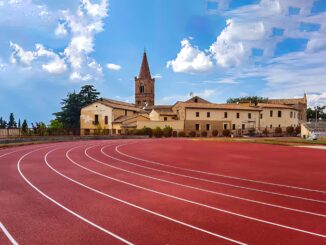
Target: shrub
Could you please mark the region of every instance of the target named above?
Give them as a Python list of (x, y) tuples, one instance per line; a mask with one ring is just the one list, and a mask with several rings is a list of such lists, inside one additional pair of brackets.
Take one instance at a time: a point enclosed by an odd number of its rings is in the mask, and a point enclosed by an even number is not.
[(213, 130), (212, 132), (212, 136), (217, 137), (218, 135), (218, 130)]
[(281, 127), (277, 127), (276, 129), (275, 127), (275, 133), (277, 134), (281, 134), (282, 132), (282, 128)]
[(152, 129), (148, 127), (144, 127), (143, 130), (144, 135), (148, 135), (151, 139), (153, 135), (153, 130)]
[(201, 134), (202, 137), (207, 137), (208, 135), (207, 131), (202, 131)]
[(231, 133), (229, 129), (224, 129), (222, 133), (224, 135), (222, 136), (228, 137), (232, 134)]
[(172, 127), (168, 126), (165, 126), (163, 129), (163, 133), (164, 137), (171, 137), (172, 135), (173, 130)]
[(299, 124), (295, 129), (295, 131), (296, 135), (301, 134), (301, 127)]
[(186, 136), (185, 132), (181, 131), (179, 132), (178, 133), (178, 137), (186, 137)]
[(153, 136), (155, 136), (157, 138), (161, 138), (163, 136), (163, 132), (161, 128), (159, 127), (157, 127), (152, 130), (153, 134)]
[(269, 129), (268, 131), (267, 126), (263, 131), (262, 133), (266, 136), (268, 136), (269, 132)]
[(177, 131), (173, 131), (172, 133), (172, 137), (177, 137), (178, 136), (178, 132)]
[(294, 127), (292, 126), (290, 126), (286, 128), (286, 133), (289, 135), (293, 135), (294, 131)]
[(195, 131), (191, 131), (190, 133), (189, 131), (189, 137), (196, 137), (196, 132)]

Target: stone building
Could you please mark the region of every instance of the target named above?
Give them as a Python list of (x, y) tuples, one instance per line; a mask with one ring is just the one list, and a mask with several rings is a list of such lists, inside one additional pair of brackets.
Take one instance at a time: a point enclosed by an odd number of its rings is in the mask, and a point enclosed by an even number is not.
[(82, 133), (91, 133), (91, 130), (100, 129), (106, 129), (109, 134), (123, 134), (130, 130), (146, 127), (152, 128), (170, 126), (176, 131), (183, 131), (186, 133), (193, 131), (199, 134), (205, 130), (210, 136), (214, 130), (221, 131), (228, 129), (235, 134), (243, 134), (253, 129), (257, 132), (261, 132), (266, 128), (271, 132), (280, 127), (284, 129), (289, 126), (296, 126), (306, 121), (307, 99), (305, 94), (303, 98), (291, 99), (272, 99), (264, 103), (253, 104), (249, 102), (237, 104), (222, 104), (212, 103), (202, 98), (196, 96), (186, 101), (179, 101), (172, 105), (155, 105), (155, 80), (151, 75), (146, 52), (144, 52), (141, 66), (139, 76), (135, 78), (135, 104), (134, 104), (103, 98), (81, 109), (81, 125)]

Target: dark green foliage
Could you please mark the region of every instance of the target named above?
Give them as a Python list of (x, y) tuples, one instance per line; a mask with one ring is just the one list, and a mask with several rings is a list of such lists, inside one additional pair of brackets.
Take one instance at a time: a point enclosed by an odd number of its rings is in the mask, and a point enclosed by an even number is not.
[(179, 132), (178, 133), (178, 137), (186, 137), (186, 136), (185, 132), (181, 131)]
[(316, 108), (308, 108), (307, 111), (307, 120), (316, 120), (316, 110), (317, 109), (317, 119), (324, 119), (325, 121), (326, 117), (326, 106), (317, 106), (317, 108), (315, 109)]
[(22, 124), (21, 129), (23, 134), (26, 134), (28, 131), (28, 125), (26, 119), (25, 119)]
[(215, 137), (219, 136), (218, 135), (218, 130), (213, 130), (212, 132), (212, 136)]
[(68, 93), (67, 98), (62, 100), (61, 105), (62, 105), (61, 110), (60, 112), (54, 113), (53, 113), (58, 121), (58, 122), (62, 123), (64, 129), (65, 128), (79, 128), (80, 126), (80, 114), (81, 108), (97, 100), (98, 98), (99, 92), (97, 92), (93, 85), (86, 85), (81, 88), (81, 90), (78, 94), (74, 92), (72, 93)]
[(286, 133), (289, 135), (293, 135), (294, 131), (295, 131), (294, 127), (290, 126), (286, 128)]
[(263, 131), (262, 133), (266, 136), (268, 136), (269, 132), (269, 129), (268, 131), (267, 126)]
[(275, 133), (277, 134), (281, 134), (282, 132), (282, 128), (281, 127), (277, 127), (276, 129), (275, 127)]
[(34, 125), (32, 122), (33, 133), (37, 135), (42, 136), (47, 135), (47, 127), (45, 123), (41, 122), (36, 122)]
[(7, 128), (7, 123), (1, 116), (0, 118), (0, 129), (4, 129)]
[(267, 97), (251, 96), (247, 96), (245, 97), (233, 98), (229, 98), (227, 101), (227, 103), (232, 104), (230, 103), (246, 102), (250, 102), (255, 104), (256, 106), (259, 103), (264, 103), (268, 102), (268, 98)]
[(298, 125), (295, 129), (295, 133), (298, 135), (299, 134), (301, 134), (301, 126)]
[(172, 135), (173, 130), (172, 127), (168, 126), (165, 126), (163, 129), (163, 136), (166, 137), (171, 137)]
[(189, 137), (196, 137), (196, 132), (195, 131), (191, 131), (190, 133), (189, 131)]
[(93, 102), (97, 100), (100, 94), (94, 87), (93, 85), (86, 85), (82, 87), (80, 93), (79, 91), (80, 101), (82, 106), (85, 106), (92, 103)]
[(222, 135), (226, 137), (228, 137), (232, 134), (231, 133), (229, 129), (225, 129), (222, 131)]
[(163, 130), (159, 127), (157, 127), (153, 129), (153, 136), (157, 138), (161, 138), (163, 135)]
[(11, 129), (16, 128), (17, 128), (17, 124), (15, 120), (14, 115), (15, 114), (11, 113), (10, 112), (9, 121), (7, 125), (7, 128)]

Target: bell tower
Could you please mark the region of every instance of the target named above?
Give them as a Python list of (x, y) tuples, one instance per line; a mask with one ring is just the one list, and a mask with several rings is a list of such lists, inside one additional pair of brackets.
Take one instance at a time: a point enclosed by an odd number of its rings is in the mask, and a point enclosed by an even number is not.
[(142, 62), (139, 75), (138, 77), (135, 77), (135, 102), (136, 106), (140, 107), (153, 106), (155, 102), (155, 79), (151, 77), (151, 75), (148, 63), (146, 51), (145, 49), (143, 56)]

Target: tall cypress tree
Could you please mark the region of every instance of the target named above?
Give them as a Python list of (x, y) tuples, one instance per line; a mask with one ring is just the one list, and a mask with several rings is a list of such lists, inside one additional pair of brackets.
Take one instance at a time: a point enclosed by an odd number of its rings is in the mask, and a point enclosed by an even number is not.
[(7, 127), (8, 128), (10, 129), (17, 128), (17, 124), (15, 120), (14, 115), (13, 113), (10, 113), (9, 120)]
[(22, 128), (21, 126), (22, 130), (22, 132), (25, 133), (27, 133), (28, 129), (28, 125), (26, 120), (25, 118), (22, 124)]
[(0, 118), (0, 129), (4, 129), (7, 128), (7, 123), (1, 116)]

